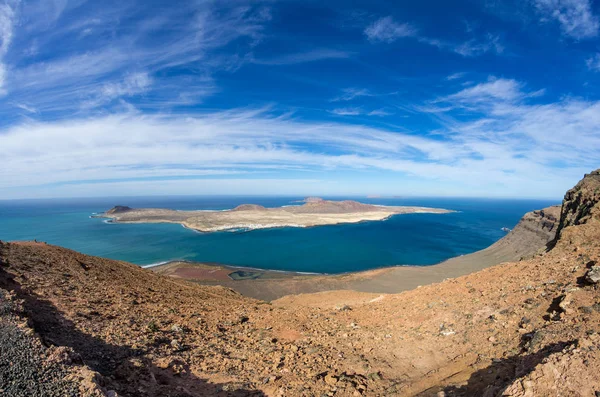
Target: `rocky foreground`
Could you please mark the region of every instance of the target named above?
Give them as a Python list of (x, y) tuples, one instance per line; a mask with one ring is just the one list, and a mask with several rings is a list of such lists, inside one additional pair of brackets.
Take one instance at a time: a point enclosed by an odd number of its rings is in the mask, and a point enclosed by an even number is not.
[(125, 206), (116, 206), (97, 217), (111, 218), (113, 222), (130, 223), (178, 223), (188, 228), (203, 232), (211, 232), (228, 230), (273, 228), (282, 227), (307, 227), (384, 220), (394, 215), (413, 213), (448, 213), (453, 211), (443, 209), (423, 207), (393, 206), (382, 206), (365, 204), (354, 201), (333, 201), (314, 198), (308, 198), (303, 205), (298, 205), (273, 208), (266, 208), (262, 206), (253, 204), (244, 204), (230, 210), (218, 211), (180, 211), (168, 209), (144, 208), (136, 209)]
[[(37, 243), (0, 244), (1, 323), (20, 330), (29, 340), (23, 347), (33, 359), (11, 359), (20, 363), (16, 368), (0, 358), (0, 389), (8, 392), (29, 386), (30, 395), (66, 395), (76, 386), (76, 395), (143, 396), (263, 396), (596, 396), (600, 389), (600, 266), (600, 172), (593, 172), (565, 196), (556, 237), (549, 249), (530, 259), (499, 265), (468, 275), (393, 295), (385, 295), (340, 291), (286, 297), (269, 303), (244, 297), (226, 288), (202, 286), (164, 277), (130, 264), (87, 256), (58, 247)], [(0, 357), (6, 357), (16, 337), (0, 332)], [(44, 377), (39, 362), (47, 365), (52, 376)]]

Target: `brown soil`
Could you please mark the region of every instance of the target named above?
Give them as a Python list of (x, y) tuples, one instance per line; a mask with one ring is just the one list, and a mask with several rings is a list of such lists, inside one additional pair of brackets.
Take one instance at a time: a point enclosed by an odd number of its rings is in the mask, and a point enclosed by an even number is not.
[[(160, 273), (171, 277), (180, 278), (193, 281), (195, 280), (212, 281), (228, 281), (232, 279), (228, 276), (232, 271), (218, 266), (214, 266), (198, 264), (193, 265), (193, 266), (186, 262), (180, 262), (176, 261), (161, 265), (156, 267)], [(154, 267), (153, 270), (157, 271)]]
[[(86, 256), (63, 248), (34, 243), (0, 244), (0, 287), (23, 299), (24, 313), (46, 344), (69, 347), (93, 370), (98, 372), (97, 382), (105, 390), (114, 390), (122, 396), (194, 396), (219, 395), (318, 396), (593, 396), (599, 391), (600, 307), (599, 286), (584, 282), (584, 275), (600, 258), (600, 205), (595, 198), (590, 208), (572, 211), (583, 216), (565, 217), (554, 247), (530, 259), (496, 266), (472, 274), (392, 295), (382, 295), (340, 291), (284, 298), (269, 304), (242, 296), (226, 288), (202, 286), (158, 275), (127, 263)], [(573, 200), (590, 204), (589, 197), (595, 195), (595, 173), (572, 196), (567, 195), (563, 207), (571, 211)]]

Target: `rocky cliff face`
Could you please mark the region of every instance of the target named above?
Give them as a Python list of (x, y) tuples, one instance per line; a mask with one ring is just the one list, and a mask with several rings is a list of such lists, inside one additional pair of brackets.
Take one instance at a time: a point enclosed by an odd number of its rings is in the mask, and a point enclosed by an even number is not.
[(534, 253), (554, 239), (557, 231), (561, 212), (561, 206), (553, 206), (540, 210), (536, 210), (525, 214), (515, 228), (503, 239), (498, 242), (499, 244), (512, 246), (517, 251), (522, 251), (523, 256)]
[(584, 224), (593, 219), (599, 220), (600, 211), (598, 203), (600, 202), (600, 170), (597, 170), (585, 175), (583, 179), (573, 188), (568, 191), (565, 195), (557, 234), (557, 240), (562, 230), (567, 227), (575, 225)]

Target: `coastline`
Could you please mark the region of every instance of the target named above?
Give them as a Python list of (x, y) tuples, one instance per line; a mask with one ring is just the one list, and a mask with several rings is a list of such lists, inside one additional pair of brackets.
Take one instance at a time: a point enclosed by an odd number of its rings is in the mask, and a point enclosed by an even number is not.
[(302, 228), (331, 225), (350, 224), (372, 221), (384, 221), (395, 215), (418, 213), (446, 214), (456, 212), (452, 210), (417, 206), (389, 206), (366, 204), (353, 201), (335, 201), (322, 200), (308, 202), (303, 205), (268, 208), (253, 204), (244, 204), (232, 209), (215, 211), (211, 210), (195, 210), (187, 211), (158, 208), (132, 208), (125, 206), (116, 206), (102, 214), (91, 214), (95, 218), (107, 218), (112, 223), (176, 223), (193, 230), (204, 233), (241, 230), (246, 231), (277, 228)]
[[(397, 215), (406, 215), (404, 214), (392, 214), (384, 218), (378, 219), (367, 219), (350, 222), (342, 222), (323, 224), (309, 225), (291, 224), (246, 224), (228, 225), (223, 227), (210, 229), (211, 230), (200, 230), (190, 226), (183, 222), (169, 221), (152, 222), (144, 221), (121, 221), (116, 218), (98, 217), (96, 218), (107, 218), (102, 221), (108, 224), (134, 224), (157, 223), (171, 223), (180, 225), (184, 228), (199, 233), (228, 232), (246, 232), (255, 230), (270, 229), (293, 228), (311, 228), (325, 226), (331, 226), (347, 224), (357, 224), (369, 222), (384, 222)], [(459, 212), (457, 211), (446, 210), (449, 212)]]
[[(281, 271), (182, 261), (172, 261), (149, 269), (157, 273), (206, 285), (219, 285), (233, 289), (243, 295), (263, 300), (271, 301), (290, 295), (343, 290), (349, 290), (374, 294), (384, 294), (397, 293), (468, 274), (505, 262), (517, 261), (534, 255), (545, 247), (554, 238), (561, 207), (555, 206), (525, 214), (517, 226), (503, 238), (485, 249), (473, 253), (451, 258), (440, 263), (426, 266), (400, 265), (377, 268), (364, 271), (335, 274), (304, 274), (296, 272)], [(243, 277), (238, 277), (237, 272), (241, 272)]]

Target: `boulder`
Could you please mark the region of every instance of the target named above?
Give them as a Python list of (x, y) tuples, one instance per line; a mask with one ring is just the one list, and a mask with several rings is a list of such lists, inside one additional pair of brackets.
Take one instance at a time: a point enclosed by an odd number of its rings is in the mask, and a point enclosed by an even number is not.
[(585, 276), (585, 280), (589, 283), (594, 284), (596, 284), (600, 282), (600, 266), (594, 265), (587, 272)]

